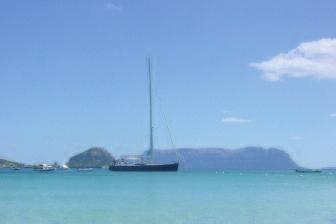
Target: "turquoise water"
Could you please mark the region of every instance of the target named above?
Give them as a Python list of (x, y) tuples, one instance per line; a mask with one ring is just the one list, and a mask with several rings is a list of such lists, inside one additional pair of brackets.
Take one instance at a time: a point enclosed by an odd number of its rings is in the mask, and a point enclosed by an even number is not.
[(0, 170), (0, 224), (62, 224), (66, 223), (77, 224), (102, 224), (108, 223), (137, 224), (141, 223), (184, 224), (278, 224), (282, 223), (311, 224), (315, 223), (324, 224), (336, 224), (336, 173), (327, 172), (320, 174), (298, 174), (290, 171), (278, 172), (193, 172), (163, 173), (115, 173), (104, 170), (96, 170), (92, 172), (64, 171), (57, 171), (50, 173), (41, 173), (37, 171), (22, 171)]

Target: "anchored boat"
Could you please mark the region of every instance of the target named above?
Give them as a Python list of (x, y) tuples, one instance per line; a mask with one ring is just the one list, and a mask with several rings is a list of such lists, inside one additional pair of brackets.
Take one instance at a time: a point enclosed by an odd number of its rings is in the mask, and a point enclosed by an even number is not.
[(145, 162), (129, 164), (127, 162), (121, 161), (117, 162), (109, 167), (109, 170), (114, 171), (131, 171), (150, 172), (157, 171), (155, 172), (168, 171), (177, 171), (178, 169), (179, 164), (178, 162), (172, 163), (163, 163), (157, 164), (152, 162), (154, 145), (153, 140), (153, 132), (154, 130), (153, 125), (152, 110), (153, 112), (152, 105), (152, 82), (151, 65), (150, 58), (148, 58), (148, 69), (149, 91), (149, 129), (150, 137), (149, 144), (148, 157), (150, 158), (149, 161)]
[(318, 169), (296, 169), (295, 171), (298, 173), (321, 173), (322, 171)]
[(56, 168), (54, 166), (46, 164), (41, 164), (39, 165), (34, 167), (34, 170), (44, 172), (48, 172), (56, 170)]
[(77, 171), (82, 172), (89, 172), (93, 171), (93, 168), (78, 168)]

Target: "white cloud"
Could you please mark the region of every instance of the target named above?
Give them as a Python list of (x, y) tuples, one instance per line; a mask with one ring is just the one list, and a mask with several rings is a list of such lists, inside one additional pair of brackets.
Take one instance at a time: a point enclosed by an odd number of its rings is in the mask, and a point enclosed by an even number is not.
[(331, 116), (329, 117), (336, 118), (336, 113), (333, 113), (329, 115)]
[(268, 60), (257, 63), (250, 63), (249, 65), (259, 70), (263, 73), (263, 78), (269, 81), (279, 81), (283, 76), (287, 76), (296, 78), (307, 77), (312, 77), (318, 79), (336, 79), (336, 38), (328, 38), (315, 41), (301, 43), (298, 47), (291, 50), (287, 53), (281, 53)]
[(107, 2), (106, 4), (105, 2), (105, 7), (107, 10), (116, 11), (120, 11), (123, 9), (121, 7), (111, 2)]
[(241, 123), (239, 124), (246, 123), (250, 123), (251, 121), (252, 120), (236, 117), (226, 117), (222, 119), (222, 122), (227, 123)]

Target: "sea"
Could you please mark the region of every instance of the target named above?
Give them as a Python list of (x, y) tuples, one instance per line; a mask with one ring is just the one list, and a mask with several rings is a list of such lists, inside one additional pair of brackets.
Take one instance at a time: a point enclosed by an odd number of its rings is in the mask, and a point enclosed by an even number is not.
[(259, 171), (189, 172), (185, 171), (166, 173), (122, 173), (99, 169), (88, 172), (73, 170), (58, 170), (51, 172), (43, 172), (24, 169), (17, 171), (6, 169), (0, 169), (0, 224), (288, 224), (336, 224), (336, 172), (327, 171), (320, 173), (296, 173), (292, 171)]

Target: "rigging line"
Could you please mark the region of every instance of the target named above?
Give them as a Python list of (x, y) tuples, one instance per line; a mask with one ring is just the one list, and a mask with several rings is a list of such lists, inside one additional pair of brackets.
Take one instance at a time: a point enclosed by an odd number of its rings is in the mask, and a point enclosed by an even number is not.
[(159, 100), (155, 101), (159, 103), (158, 104), (159, 111), (162, 116), (164, 120), (165, 126), (167, 130), (169, 138), (171, 144), (174, 149), (176, 148), (174, 142), (174, 138), (173, 138), (171, 130), (168, 124), (168, 120), (166, 114), (163, 109), (162, 103), (162, 99), (159, 95), (156, 87), (153, 88), (154, 96)]
[(163, 109), (162, 104), (162, 103), (161, 99), (157, 93), (157, 91), (154, 87), (154, 91), (155, 97), (159, 100), (157, 100), (159, 108), (159, 110), (161, 113), (164, 120), (167, 131), (169, 136), (170, 142), (175, 152), (175, 156), (176, 156), (178, 162), (182, 161), (181, 157), (179, 156), (178, 151), (175, 145), (173, 136), (170, 128), (168, 124), (168, 121), (167, 116)]
[(167, 131), (168, 131), (169, 138), (174, 151), (175, 151), (175, 156), (177, 160), (178, 164), (179, 162), (181, 167), (181, 161), (183, 165), (183, 162), (174, 143), (174, 140), (172, 135), (171, 130), (168, 124), (168, 120), (166, 115), (163, 109), (162, 108), (161, 98), (159, 96), (156, 86), (154, 85), (152, 89), (154, 93), (154, 97), (155, 97), (159, 100), (155, 101), (158, 102), (158, 106), (159, 110), (161, 113), (163, 117)]
[(163, 109), (162, 108), (162, 104), (160, 100), (162, 98), (158, 97), (157, 97), (159, 100), (159, 109), (163, 117), (167, 131), (169, 136), (170, 142), (172, 146), (175, 149), (176, 148), (175, 145), (171, 130), (168, 124), (168, 120), (166, 115)]

